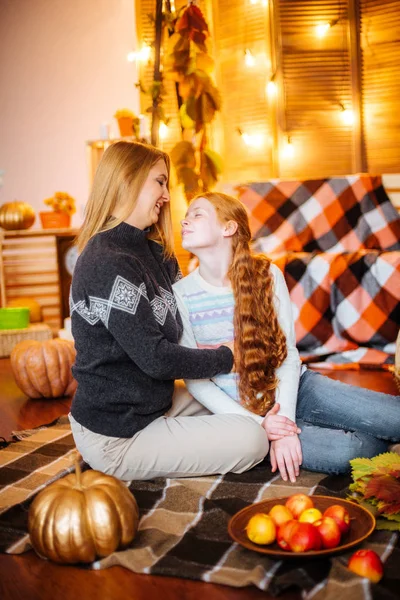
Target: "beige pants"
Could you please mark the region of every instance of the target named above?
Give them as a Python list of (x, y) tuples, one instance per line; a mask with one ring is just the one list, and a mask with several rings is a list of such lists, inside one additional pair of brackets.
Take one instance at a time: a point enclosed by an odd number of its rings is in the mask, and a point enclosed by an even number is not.
[(244, 472), (263, 460), (269, 448), (265, 430), (254, 420), (250, 417), (232, 414), (212, 414), (193, 398), (180, 382), (176, 386), (171, 409), (164, 415), (130, 438), (119, 438), (99, 435), (82, 426), (70, 415), (71, 428), (76, 445), (83, 458), (92, 468), (126, 481), (151, 479), (157, 477), (181, 477), (198, 476), (231, 472), (238, 473)]

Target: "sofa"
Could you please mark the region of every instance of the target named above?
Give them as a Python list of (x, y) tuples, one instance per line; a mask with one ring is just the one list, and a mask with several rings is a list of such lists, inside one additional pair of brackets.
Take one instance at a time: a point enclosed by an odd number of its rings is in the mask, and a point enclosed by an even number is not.
[(273, 180), (244, 184), (237, 187), (239, 197), (249, 210), (254, 249), (267, 255), (283, 272), (290, 292), (295, 322), (297, 344), (303, 361), (327, 368), (374, 368), (391, 369), (394, 362), (395, 343), (400, 324), (400, 215), (392, 204), (383, 186), (381, 177), (368, 174), (358, 174), (324, 179), (294, 180)]

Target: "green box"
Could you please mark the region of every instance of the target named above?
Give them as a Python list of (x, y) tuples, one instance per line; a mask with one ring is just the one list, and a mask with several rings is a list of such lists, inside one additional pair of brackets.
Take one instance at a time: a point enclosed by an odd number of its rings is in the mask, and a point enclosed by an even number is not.
[(22, 307), (14, 308), (0, 308), (0, 329), (4, 330), (19, 329), (23, 329), (28, 327), (29, 323), (29, 319), (30, 313), (29, 308)]

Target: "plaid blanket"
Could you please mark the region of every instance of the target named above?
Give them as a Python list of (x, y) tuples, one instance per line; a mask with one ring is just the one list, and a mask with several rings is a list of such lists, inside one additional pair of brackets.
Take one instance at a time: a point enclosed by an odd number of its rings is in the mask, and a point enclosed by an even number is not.
[(254, 249), (267, 254), (283, 271), (290, 293), (294, 313), (297, 344), (303, 359), (310, 363), (329, 368), (362, 368), (375, 367), (390, 368), (394, 361), (394, 347), (400, 321), (400, 217), (384, 190), (380, 177), (367, 175), (355, 175), (329, 179), (298, 181), (273, 180), (239, 187), (239, 196), (249, 209)]
[(385, 191), (381, 177), (361, 174), (327, 179), (296, 181), (274, 179), (269, 181), (239, 186), (239, 197), (249, 209), (252, 234), (257, 243), (256, 247), (263, 252), (306, 251), (336, 252), (353, 251), (361, 249), (400, 250), (400, 217)]
[[(247, 505), (266, 498), (286, 496), (296, 492), (345, 497), (349, 480), (347, 476), (327, 476), (303, 471), (295, 484), (285, 483), (264, 462), (245, 474), (182, 479), (159, 479), (143, 482), (131, 482), (130, 489), (137, 499), (141, 516), (138, 533), (130, 548), (115, 553), (91, 565), (94, 570), (119, 565), (138, 573), (182, 577), (238, 587), (253, 585), (274, 595), (294, 587), (302, 591), (302, 597), (319, 600), (358, 599), (393, 600), (397, 598), (400, 581), (400, 545), (397, 533), (376, 530), (363, 545), (376, 551), (385, 563), (385, 575), (379, 584), (372, 584), (347, 570), (346, 565), (351, 552), (320, 560), (294, 559), (277, 561), (258, 553), (250, 551), (233, 542), (227, 532), (227, 524), (232, 515)], [(72, 456), (75, 451), (71, 433), (65, 419), (61, 419), (58, 425), (41, 430), (31, 436), (0, 451), (0, 551), (10, 553), (20, 553), (28, 549), (27, 518), (30, 503), (39, 490), (72, 470)]]
[(288, 252), (280, 255), (270, 254), (270, 258), (284, 273), (291, 299), (294, 316), (297, 348), (304, 359), (313, 364), (325, 355), (324, 367), (366, 368), (370, 366), (387, 368), (394, 363), (395, 342), (400, 321), (400, 251), (360, 250), (356, 252), (327, 253)]

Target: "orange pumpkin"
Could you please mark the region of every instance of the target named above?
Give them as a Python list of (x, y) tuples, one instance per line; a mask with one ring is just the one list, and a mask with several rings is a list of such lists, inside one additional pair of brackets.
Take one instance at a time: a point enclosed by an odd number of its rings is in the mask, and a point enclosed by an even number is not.
[(30, 312), (30, 323), (34, 323), (42, 321), (41, 307), (39, 303), (35, 299), (27, 297), (18, 297), (7, 301), (7, 307), (28, 307)]
[(92, 470), (81, 473), (78, 464), (75, 472), (51, 484), (37, 495), (29, 509), (28, 526), (32, 546), (39, 555), (60, 563), (85, 563), (92, 562), (98, 557), (105, 557), (119, 548), (127, 546), (135, 536), (139, 520), (139, 512), (136, 500), (125, 484), (114, 477)]
[(27, 340), (17, 343), (12, 350), (10, 357), (13, 374), (18, 387), (28, 396), (32, 398), (53, 398), (72, 395), (75, 391), (77, 383), (72, 374), (71, 368), (75, 360), (76, 353), (73, 342), (59, 338), (43, 341)]

